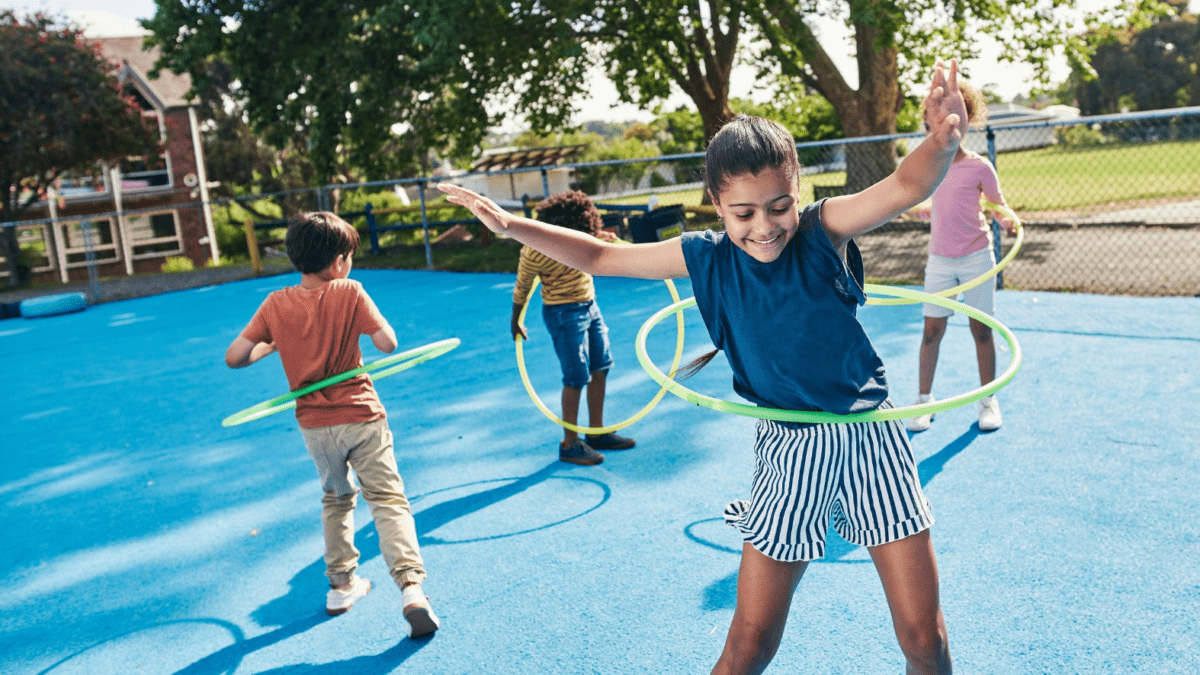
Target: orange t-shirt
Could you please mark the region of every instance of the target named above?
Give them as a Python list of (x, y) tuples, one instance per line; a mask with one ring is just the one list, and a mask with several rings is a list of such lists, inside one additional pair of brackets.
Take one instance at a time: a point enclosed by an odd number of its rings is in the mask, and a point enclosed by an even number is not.
[[(358, 336), (373, 334), (388, 324), (358, 281), (338, 278), (312, 290), (294, 286), (272, 292), (264, 301), (240, 336), (254, 342), (275, 341), (291, 391), (363, 365)], [(386, 413), (368, 375), (361, 374), (347, 380), (306, 395), (297, 400), (296, 417), (302, 429), (385, 419)]]

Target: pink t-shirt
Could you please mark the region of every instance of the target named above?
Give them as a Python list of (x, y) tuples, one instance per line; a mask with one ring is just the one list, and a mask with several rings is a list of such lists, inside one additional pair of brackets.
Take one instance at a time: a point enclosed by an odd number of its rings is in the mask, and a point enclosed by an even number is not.
[(977, 153), (966, 151), (966, 157), (953, 162), (945, 178), (932, 196), (930, 254), (947, 257), (962, 257), (983, 249), (991, 243), (991, 231), (988, 218), (980, 207), (980, 195), (984, 195), (988, 201), (998, 204), (1004, 203), (996, 172), (989, 161)]

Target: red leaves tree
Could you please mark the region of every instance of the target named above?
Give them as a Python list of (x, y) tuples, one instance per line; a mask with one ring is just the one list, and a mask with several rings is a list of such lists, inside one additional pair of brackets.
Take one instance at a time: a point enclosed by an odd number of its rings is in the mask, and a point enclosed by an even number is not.
[[(88, 169), (101, 161), (114, 162), (130, 155), (156, 155), (162, 152), (157, 127), (145, 122), (131, 98), (122, 95), (116, 76), (117, 67), (84, 42), (80, 31), (53, 18), (38, 14), (19, 17), (11, 10), (0, 10), (0, 198), (0, 223), (13, 222), (34, 203), (45, 198), (47, 188), (67, 171)], [(8, 260), (10, 285), (17, 285), (19, 252), (15, 227), (9, 226), (0, 231), (0, 253)]]

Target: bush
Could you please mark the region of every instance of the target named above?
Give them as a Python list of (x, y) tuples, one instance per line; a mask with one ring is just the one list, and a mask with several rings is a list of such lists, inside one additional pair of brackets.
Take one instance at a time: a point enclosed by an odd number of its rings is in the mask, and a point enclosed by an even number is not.
[(171, 273), (192, 271), (194, 267), (192, 260), (183, 256), (173, 256), (168, 258), (162, 263), (161, 271), (165, 273)]
[(1057, 142), (1061, 145), (1067, 147), (1087, 147), (1100, 145), (1108, 142), (1107, 137), (1098, 129), (1085, 125), (1080, 124), (1066, 127), (1060, 127), (1055, 130)]

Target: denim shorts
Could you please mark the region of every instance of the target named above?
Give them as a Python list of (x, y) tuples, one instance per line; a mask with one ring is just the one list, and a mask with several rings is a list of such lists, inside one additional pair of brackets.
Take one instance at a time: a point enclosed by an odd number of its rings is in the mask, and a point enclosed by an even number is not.
[(590, 382), (592, 372), (605, 371), (611, 368), (612, 362), (606, 326), (597, 303), (592, 300), (584, 303), (571, 303), (543, 306), (543, 319), (552, 339), (562, 369), (564, 386), (582, 388)]

